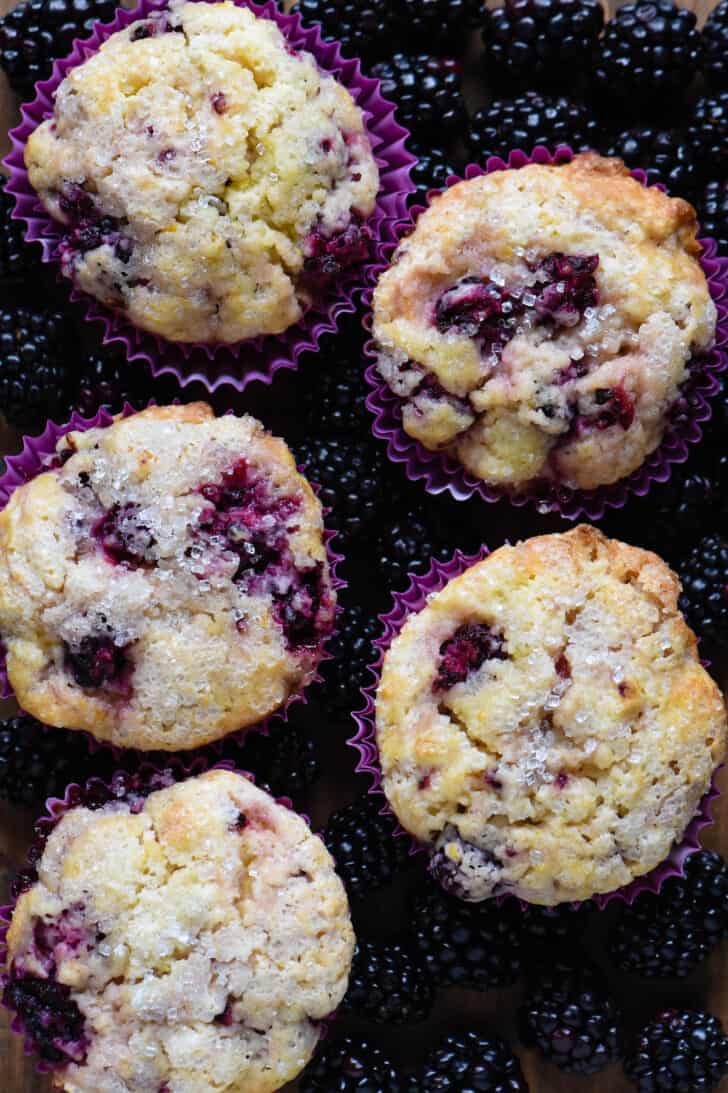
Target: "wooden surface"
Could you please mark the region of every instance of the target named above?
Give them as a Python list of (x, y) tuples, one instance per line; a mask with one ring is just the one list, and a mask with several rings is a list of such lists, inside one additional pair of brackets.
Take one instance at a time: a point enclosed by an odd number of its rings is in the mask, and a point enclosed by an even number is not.
[[(460, 990), (441, 991), (432, 1018), (424, 1025), (392, 1030), (365, 1028), (352, 1019), (340, 1023), (354, 1034), (363, 1034), (387, 1050), (399, 1062), (409, 1066), (420, 1060), (438, 1034), (464, 1025), (497, 1031), (516, 1041), (514, 1011), (523, 988), (522, 983), (511, 990), (482, 993)], [(672, 1005), (701, 1006), (718, 1015), (728, 1029), (728, 942), (688, 980), (651, 984), (620, 975), (618, 995), (626, 1013), (628, 1029), (634, 1029), (652, 1012)], [(326, 738), (324, 776), (306, 807), (315, 828), (323, 825), (332, 809), (352, 799), (367, 786), (352, 774), (352, 753), (344, 743), (350, 727), (347, 723), (321, 726)], [(633, 1093), (634, 1087), (627, 1083), (619, 1066), (613, 1066), (597, 1076), (587, 1077), (566, 1076), (519, 1046), (518, 1051), (531, 1093)], [(50, 1093), (49, 1077), (36, 1074), (32, 1058), (24, 1057), (21, 1040), (9, 1032), (6, 1012), (0, 1011), (0, 1093)], [(23, 862), (31, 836), (34, 817), (0, 803), (0, 903), (5, 902), (13, 872)], [(401, 911), (401, 895), (395, 890), (382, 895), (374, 894), (363, 910), (368, 929), (383, 930)], [(504, 538), (550, 530), (548, 523), (515, 510), (506, 513), (495, 535), (489, 537), (489, 544), (496, 547)], [(728, 855), (728, 771), (721, 779), (725, 795), (715, 808), (716, 824), (705, 836), (705, 843)], [(17, 107), (0, 72), (0, 153), (6, 154), (6, 131), (15, 123)], [(0, 452), (15, 451), (18, 438), (0, 430)], [(696, 0), (688, 4), (703, 18), (712, 7), (711, 0)], [(267, 392), (257, 398), (253, 411), (265, 421)], [(728, 663), (719, 667), (724, 690), (728, 682)], [(13, 0), (0, 0), (0, 14), (13, 6)], [(6, 717), (14, 707), (0, 702), (0, 713)], [(604, 913), (601, 929), (607, 927), (611, 912)], [(728, 1093), (728, 1079), (721, 1086), (721, 1093)], [(277, 378), (273, 391), (285, 380)]]

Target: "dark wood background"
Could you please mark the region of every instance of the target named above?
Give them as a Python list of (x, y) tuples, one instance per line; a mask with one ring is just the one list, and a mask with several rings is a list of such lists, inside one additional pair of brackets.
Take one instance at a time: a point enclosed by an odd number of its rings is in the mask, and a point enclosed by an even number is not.
[[(462, 1024), (493, 1029), (515, 1039), (514, 1012), (523, 984), (509, 990), (483, 993), (461, 990), (440, 991), (433, 1015), (426, 1024), (390, 1030), (365, 1027), (352, 1019), (341, 1022), (355, 1034), (363, 1034), (386, 1049), (398, 1061), (406, 1065), (418, 1062), (439, 1033)], [(704, 1007), (719, 1016), (728, 1030), (728, 942), (686, 981), (651, 984), (621, 976), (620, 1000), (626, 1011), (628, 1026), (635, 1027), (652, 1012), (673, 1004)], [(354, 753), (344, 744), (352, 726), (341, 723), (321, 727), (326, 739), (324, 776), (306, 807), (315, 827), (323, 825), (332, 809), (350, 800), (367, 785), (352, 774)], [(634, 1087), (627, 1083), (618, 1065), (593, 1077), (566, 1076), (519, 1046), (518, 1050), (531, 1093), (633, 1093)], [(22, 1042), (8, 1030), (8, 1014), (0, 1009), (0, 1093), (49, 1093), (52, 1087), (48, 1077), (36, 1073), (32, 1058), (24, 1056)], [(5, 902), (13, 872), (23, 862), (32, 834), (33, 816), (0, 803), (0, 903)], [(507, 537), (523, 536), (550, 529), (548, 522), (514, 509), (506, 515), (489, 545), (496, 546)], [(383, 929), (401, 909), (397, 890), (371, 897), (365, 909), (368, 928)], [(719, 849), (728, 858), (728, 771), (724, 771), (721, 780), (725, 795), (714, 809), (716, 824), (705, 834), (705, 844)], [(4, 156), (7, 145), (5, 134), (17, 119), (17, 106), (0, 72), (0, 150)], [(0, 452), (17, 451), (18, 437), (0, 427)], [(698, 12), (701, 19), (713, 8), (713, 0), (695, 0), (686, 4)], [(265, 393), (261, 404), (251, 408), (265, 421)], [(12, 703), (0, 703), (0, 714), (8, 717), (13, 709)], [(728, 683), (728, 664), (720, 666), (724, 692)], [(0, 14), (12, 8), (14, 0), (0, 0)], [(728, 1093), (728, 1078), (721, 1086), (722, 1093)], [(296, 1085), (286, 1087), (292, 1093)]]

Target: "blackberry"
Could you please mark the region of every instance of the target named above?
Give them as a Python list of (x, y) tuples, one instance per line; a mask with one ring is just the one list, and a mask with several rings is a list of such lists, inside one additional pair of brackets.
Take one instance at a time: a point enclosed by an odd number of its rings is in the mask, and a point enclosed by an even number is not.
[[(104, 346), (86, 356), (81, 363), (78, 373), (73, 379), (71, 400), (73, 408), (86, 417), (93, 417), (102, 407), (113, 413), (120, 412), (126, 402), (138, 409), (145, 405), (151, 394), (151, 379), (143, 370), (145, 366), (137, 362), (129, 362), (120, 348)], [(146, 398), (144, 392), (145, 378), (147, 382)]]
[(563, 904), (553, 907), (545, 907), (534, 905), (528, 905), (521, 910), (519, 923), (521, 928), (524, 944), (535, 947), (550, 946), (579, 945), (594, 913), (594, 905), (587, 901), (577, 906), (570, 904)]
[(366, 363), (363, 353), (363, 331), (347, 327), (344, 335), (324, 344), (321, 351), (312, 362), (310, 380), (304, 396), (307, 429), (309, 436), (320, 434), (327, 436), (342, 434), (353, 436), (370, 433), (371, 415), (364, 403), (370, 390), (364, 378)]
[(442, 986), (470, 987), (479, 990), (508, 986), (514, 983), (521, 973), (521, 937), (517, 915), (509, 908), (498, 908), (489, 903), (469, 904), (447, 894), (435, 883), (428, 879), (413, 895), (411, 911), (411, 944), (434, 980)]
[(606, 155), (620, 157), (629, 168), (642, 168), (646, 174), (648, 184), (662, 183), (674, 195), (682, 196), (691, 195), (699, 181), (699, 173), (690, 141), (678, 131), (645, 126), (624, 130), (611, 139), (604, 150)]
[(704, 96), (698, 99), (688, 121), (687, 136), (692, 148), (692, 154), (702, 171), (711, 178), (724, 179), (728, 178), (728, 89), (711, 96)]
[(590, 117), (587, 107), (563, 96), (555, 97), (544, 96), (534, 91), (529, 91), (517, 98), (496, 100), (472, 117), (468, 134), (469, 144), (480, 162), (484, 164), (490, 156), (499, 156), (505, 160), (512, 149), (519, 148), (530, 153), (536, 145), (543, 145), (552, 150), (561, 144), (568, 144), (575, 150), (584, 150), (597, 145), (597, 123)]
[(526, 1044), (538, 1047), (544, 1056), (563, 1070), (584, 1074), (595, 1073), (618, 1058), (620, 1041), (620, 1015), (616, 1004), (606, 991), (596, 969), (585, 963), (578, 966), (557, 961), (541, 974), (541, 978), (530, 987), (525, 1003), (519, 1012), (523, 1039)]
[(705, 235), (713, 237), (717, 241), (719, 255), (728, 256), (728, 179), (721, 180), (713, 180), (708, 183), (699, 201), (698, 210), (702, 231)]
[(299, 0), (292, 9), (300, 14), (305, 23), (316, 23), (320, 25), (322, 36), (340, 41), (346, 56), (362, 58), (367, 63), (390, 54), (396, 46), (400, 30), (397, 17), (397, 5), (388, 0)]
[(440, 190), (445, 189), (448, 177), (457, 173), (444, 149), (437, 147), (420, 146), (415, 142), (410, 142), (410, 151), (417, 157), (417, 162), (412, 169), (411, 178), (417, 189), (416, 193), (410, 196), (410, 204), (426, 205), (428, 190)]
[(723, 0), (712, 11), (702, 30), (703, 48), (702, 72), (709, 85), (718, 89), (728, 87), (728, 0)]
[(466, 111), (460, 83), (460, 69), (456, 60), (423, 54), (413, 55), (398, 53), (372, 68), (372, 75), (382, 80), (382, 94), (396, 105), (396, 119), (412, 133), (423, 139), (431, 135), (447, 140), (456, 138), (464, 129), (466, 121)]
[(5, 71), (14, 90), (26, 98), (33, 98), (35, 82), (50, 77), (53, 60), (68, 55), (74, 39), (88, 37), (96, 22), (108, 22), (113, 18), (116, 8), (115, 0), (23, 0), (0, 21), (0, 65)]
[(384, 527), (375, 545), (375, 556), (384, 588), (402, 591), (406, 585), (408, 575), (421, 576), (429, 570), (432, 560), (447, 561), (452, 557), (455, 546), (441, 537), (430, 514), (423, 508), (415, 508), (407, 511)]
[(464, 1032), (447, 1036), (427, 1055), (421, 1076), (416, 1085), (417, 1093), (439, 1093), (443, 1091), (463, 1090), (484, 1093), (527, 1093), (527, 1087), (518, 1061), (508, 1044), (498, 1037), (486, 1035), (480, 1032), (469, 1030)]
[(669, 1010), (659, 1014), (639, 1032), (634, 1050), (625, 1060), (625, 1071), (640, 1093), (706, 1093), (716, 1088), (728, 1071), (728, 1040), (718, 1019), (708, 1013), (686, 1010)]
[(711, 534), (702, 539), (678, 567), (678, 572), (682, 585), (682, 592), (679, 605), (689, 624), (699, 636), (723, 641), (728, 640), (728, 540), (717, 534)]
[(24, 288), (37, 290), (37, 278), (42, 272), (39, 259), (40, 251), (37, 245), (25, 243), (23, 222), (10, 218), (14, 207), (14, 199), (4, 190), (0, 190), (0, 284), (4, 289), (15, 292)]
[(320, 767), (317, 744), (304, 720), (304, 712), (294, 705), (288, 712), (287, 721), (278, 720), (271, 724), (267, 735), (260, 733), (250, 733), (244, 739), (242, 745), (231, 743), (223, 747), (223, 757), (234, 759), (237, 766), (254, 774), (257, 784), (265, 785), (274, 796), (300, 797), (320, 776)]
[(45, 1063), (55, 1066), (73, 1061), (81, 1064), (85, 1061), (88, 1043), (85, 1031), (85, 1018), (71, 996), (71, 988), (56, 981), (29, 975), (11, 979), (3, 991), (2, 1000), (3, 1004), (17, 1013), (24, 1033), (32, 1042), (34, 1048)]
[(505, 0), (504, 6), (484, 10), (483, 34), (486, 70), (490, 83), (508, 88), (575, 86), (592, 71), (599, 35), (604, 24), (604, 12), (599, 0)]
[(0, 406), (7, 422), (21, 428), (35, 428), (44, 424), (48, 418), (57, 418), (67, 410), (70, 383), (66, 361), (68, 348), (67, 341), (66, 320), (62, 314), (21, 308), (5, 308), (0, 311)]
[(299, 445), (297, 455), (307, 476), (320, 487), (319, 498), (324, 507), (331, 510), (326, 517), (327, 526), (347, 537), (355, 537), (372, 522), (383, 502), (382, 480), (385, 472), (384, 458), (379, 448), (372, 443), (361, 438), (334, 437), (328, 438), (318, 436)]
[(359, 939), (356, 946), (347, 993), (342, 1004), (343, 1009), (376, 1023), (387, 1024), (415, 1023), (425, 1020), (431, 1012), (436, 989), (427, 971), (402, 944), (394, 943), (385, 944)]
[(616, 101), (627, 112), (658, 105), (664, 108), (684, 95), (697, 70), (701, 49), (701, 41), (694, 12), (669, 0), (636, 0), (621, 7), (607, 24), (598, 49), (594, 77), (595, 87), (611, 104)]
[(343, 880), (351, 900), (360, 900), (372, 891), (391, 883), (399, 872), (409, 865), (409, 839), (401, 836), (395, 837), (395, 821), (391, 815), (380, 815), (379, 810), (383, 807), (384, 799), (378, 795), (365, 795), (332, 814), (323, 833), (324, 842), (335, 860), (337, 871)]
[(642, 893), (631, 906), (623, 909), (610, 939), (610, 953), (619, 967), (646, 977), (681, 977), (690, 973), (696, 965), (705, 960), (715, 946), (728, 932), (728, 867), (717, 853), (704, 850), (690, 856), (686, 863), (684, 877), (668, 879), (658, 894)]
[(431, 49), (435, 47), (444, 54), (457, 55), (465, 51), (469, 39), (468, 30), (476, 26), (481, 14), (482, 7), (481, 0), (392, 0), (393, 5), (398, 7), (401, 40), (408, 43), (415, 42), (420, 49)]
[(375, 614), (359, 603), (345, 605), (337, 621), (337, 630), (327, 646), (333, 658), (324, 663), (321, 670), (325, 681), (324, 702), (336, 709), (350, 711), (362, 706), (361, 689), (371, 681), (367, 669), (373, 662), (375, 654), (373, 642), (381, 633), (381, 626)]
[(365, 1042), (356, 1042), (347, 1036), (336, 1040), (327, 1039), (302, 1075), (300, 1082), (301, 1093), (404, 1093), (405, 1088), (391, 1062), (379, 1049)]
[(81, 733), (59, 729), (46, 729), (30, 715), (22, 714), (0, 723), (0, 798), (18, 806), (39, 809), (50, 796), (62, 796), (67, 785), (72, 782), (83, 783), (93, 774), (103, 777), (110, 776), (114, 769), (110, 752), (101, 749), (91, 754), (87, 738)]

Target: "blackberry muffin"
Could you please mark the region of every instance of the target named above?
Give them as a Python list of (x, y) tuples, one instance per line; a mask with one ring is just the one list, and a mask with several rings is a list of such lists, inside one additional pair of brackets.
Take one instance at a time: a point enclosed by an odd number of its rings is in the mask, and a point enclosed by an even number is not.
[(658, 556), (607, 538), (592, 526), (581, 526), (567, 533), (543, 536), (501, 549), (452, 580), (408, 620), (385, 656), (376, 701), (376, 729), (386, 796), (402, 825), (430, 849), (432, 870), (448, 891), (475, 902), (506, 893), (546, 907), (614, 891), (662, 863), (694, 815), (726, 748), (726, 712), (721, 694), (699, 661), (696, 639), (678, 611), (679, 581)]
[(255, 418), (215, 417), (206, 403), (150, 408), (88, 432), (71, 432), (61, 439), (49, 470), (15, 490), (0, 517), (0, 634), (6, 647), (8, 676), (21, 707), (48, 725), (87, 730), (99, 739), (124, 747), (173, 750), (194, 748), (263, 719), (313, 679), (335, 614), (335, 595), (327, 561), (321, 507), (284, 442), (267, 434)]
[(186, 1090), (204, 1093), (222, 1088), (266, 1093), (280, 1088), (303, 1068), (319, 1040), (322, 1020), (337, 1007), (346, 989), (354, 941), (345, 892), (323, 843), (301, 819), (237, 773), (215, 770), (150, 794), (145, 800), (117, 801), (95, 810), (79, 806), (66, 813), (51, 833), (37, 867), (38, 881), (17, 901), (8, 935), (8, 962), (4, 1001), (18, 1012), (22, 1029), (43, 1059), (53, 1067), (56, 1087), (74, 1093), (156, 1093)]
[(63, 271), (81, 289), (124, 314), (138, 327), (177, 342), (229, 343), (286, 330), (347, 266), (366, 256), (368, 233), (361, 225), (374, 209), (379, 177), (361, 112), (346, 89), (317, 66), (314, 56), (290, 48), (276, 24), (232, 3), (173, 2), (168, 9), (112, 35), (97, 53), (69, 72), (56, 93), (54, 113), (28, 139), (25, 156), (29, 179), (50, 215), (65, 227), (60, 250)]
[(693, 354), (709, 346), (715, 335), (716, 309), (699, 263), (695, 211), (684, 201), (638, 184), (620, 161), (584, 153), (563, 166), (531, 165), (518, 170), (503, 170), (457, 184), (434, 199), (409, 236), (402, 241), (373, 296), (373, 328), (382, 379), (401, 400), (403, 429), (428, 449), (445, 451), (478, 479), (517, 491), (547, 481), (581, 489), (612, 483), (634, 472), (660, 443)]

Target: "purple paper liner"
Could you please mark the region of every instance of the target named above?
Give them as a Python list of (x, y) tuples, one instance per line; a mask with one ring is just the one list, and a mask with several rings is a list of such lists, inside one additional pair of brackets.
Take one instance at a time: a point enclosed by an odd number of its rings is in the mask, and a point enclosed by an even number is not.
[[(728, 259), (717, 256), (717, 242), (708, 237), (699, 240), (704, 250), (699, 260), (718, 311), (715, 342), (711, 349), (691, 359), (688, 376), (660, 445), (637, 471), (615, 483), (590, 490), (577, 490), (558, 484), (519, 491), (491, 485), (470, 475), (462, 465), (445, 453), (430, 451), (404, 431), (400, 401), (377, 373), (377, 349), (372, 338), (366, 343), (364, 353), (371, 362), (364, 375), (372, 390), (365, 403), (374, 416), (373, 435), (387, 442), (387, 455), (393, 462), (403, 464), (409, 481), (422, 481), (425, 489), (433, 495), (448, 490), (457, 501), (477, 496), (488, 503), (507, 498), (513, 506), (535, 505), (542, 514), (554, 512), (571, 521), (584, 517), (594, 521), (601, 519), (608, 508), (622, 508), (631, 495), (646, 496), (653, 482), (664, 483), (670, 478), (674, 464), (686, 462), (690, 446), (702, 440), (702, 425), (712, 417), (711, 399), (720, 389), (719, 375), (728, 367)], [(571, 162), (575, 152), (567, 145), (558, 145), (553, 155), (544, 146), (537, 146), (529, 157), (521, 148), (510, 151), (507, 160), (490, 156), (484, 167), (474, 164), (467, 166), (462, 176), (448, 176), (446, 187), (500, 170), (521, 168), (530, 164), (557, 164)], [(399, 242), (412, 231), (424, 208), (418, 205), (397, 226), (397, 242), (385, 242), (380, 249), (385, 258), (375, 271), (376, 281), (389, 266), (389, 260)], [(373, 287), (367, 288), (364, 298), (367, 310), (363, 326), (371, 334)], [(630, 175), (647, 186), (647, 175), (637, 168)], [(428, 201), (442, 191), (428, 191)]]
[[(237, 768), (232, 761), (208, 762), (199, 757), (187, 763), (177, 755), (170, 755), (169, 761), (159, 764), (143, 761), (133, 773), (123, 770), (115, 771), (107, 782), (94, 776), (82, 785), (73, 781), (68, 785), (62, 798), (52, 797), (46, 801), (46, 812), (35, 824), (36, 834), (27, 855), (27, 865), (19, 870), (11, 891), (11, 902), (0, 907), (0, 996), (7, 982), (7, 935), (18, 899), (37, 879), (36, 864), (40, 858), (49, 835), (68, 811), (92, 801), (122, 799), (131, 791), (145, 797), (159, 789), (216, 769), (229, 770), (256, 784), (254, 773)], [(24, 1054), (28, 1056), (36, 1054), (32, 1038), (27, 1035), (22, 1021), (16, 1014), (14, 1009), (2, 1001), (2, 1008), (14, 1015), (9, 1025), (11, 1030), (24, 1038)], [(295, 809), (290, 799), (285, 797), (273, 797), (275, 802), (300, 816), (315, 836), (321, 837), (311, 829), (310, 817)], [(318, 1022), (320, 1039), (324, 1039), (337, 1015), (336, 1010)], [(35, 1064), (38, 1073), (51, 1073), (59, 1068), (41, 1060)], [(139, 789), (134, 788), (134, 782), (140, 783)]]
[[(307, 27), (297, 13), (284, 14), (272, 0), (258, 4), (250, 0), (233, 0), (237, 5), (249, 8), (256, 16), (273, 20), (292, 47), (313, 54), (321, 70), (334, 76), (346, 87), (362, 111), (365, 125), (380, 173), (380, 187), (374, 212), (366, 222), (373, 236), (371, 260), (341, 275), (335, 294), (310, 307), (299, 321), (279, 335), (262, 336), (230, 345), (173, 343), (133, 326), (123, 314), (104, 307), (92, 297), (73, 289), (71, 299), (85, 305), (85, 319), (103, 325), (103, 343), (121, 342), (129, 361), (147, 361), (153, 376), (171, 374), (182, 387), (199, 380), (210, 392), (227, 383), (241, 391), (254, 381), (270, 384), (277, 370), (297, 368), (300, 355), (317, 350), (322, 335), (337, 331), (339, 315), (356, 311), (355, 299), (373, 282), (383, 259), (382, 247), (395, 241), (395, 223), (406, 215), (408, 195), (416, 190), (409, 176), (416, 159), (404, 146), (409, 132), (395, 121), (394, 106), (381, 95), (379, 80), (363, 75), (359, 60), (343, 57), (340, 42), (323, 40), (318, 23)], [(44, 263), (57, 263), (57, 249), (62, 236), (61, 226), (48, 215), (29, 182), (24, 163), (24, 148), (31, 133), (52, 114), (54, 93), (68, 72), (96, 53), (106, 39), (132, 22), (168, 7), (166, 0), (141, 0), (133, 10), (118, 8), (112, 22), (97, 24), (89, 38), (74, 41), (72, 52), (64, 59), (55, 61), (50, 79), (36, 83), (36, 98), (21, 107), (21, 123), (10, 132), (11, 150), (3, 162), (9, 174), (6, 190), (16, 200), (12, 218), (25, 222), (25, 240), (41, 244)]]
[[(5, 457), (5, 471), (0, 477), (0, 512), (4, 509), (16, 488), (26, 483), (47, 469), (49, 460), (55, 453), (58, 441), (70, 431), (84, 432), (96, 427), (109, 427), (117, 416), (102, 408), (92, 418), (85, 418), (75, 411), (67, 423), (59, 425), (49, 420), (43, 432), (37, 437), (23, 436), (21, 452)], [(320, 670), (322, 664), (333, 656), (326, 648), (335, 631), (335, 625), (323, 641), (321, 657), (315, 674), (305, 688), (291, 694), (283, 705), (261, 721), (242, 728), (207, 744), (191, 750), (190, 755), (204, 748), (222, 749), (225, 744), (236, 740), (241, 743), (249, 733), (268, 735), (271, 726), (281, 720), (287, 721), (290, 708), (298, 702), (308, 703), (307, 690), (323, 680)], [(342, 612), (337, 596), (347, 583), (337, 571), (345, 556), (335, 550), (333, 545), (337, 532), (324, 528), (324, 538), (332, 588), (337, 594), (336, 617)], [(122, 749), (108, 741), (98, 740), (85, 730), (74, 730), (85, 738), (92, 752), (100, 748), (111, 750), (117, 758), (125, 754), (145, 754), (135, 749)], [(0, 641), (0, 700), (15, 697), (7, 675), (5, 646)], [(122, 417), (131, 416), (139, 411), (127, 403), (121, 412)], [(314, 483), (310, 483), (315, 492), (319, 493), (319, 487)], [(330, 510), (323, 508), (324, 519)], [(57, 731), (52, 727), (46, 726), (47, 731)]]
[[(408, 618), (424, 608), (430, 596), (442, 590), (450, 581), (490, 555), (489, 548), (485, 545), (472, 555), (466, 555), (458, 550), (448, 562), (433, 560), (427, 573), (421, 576), (410, 575), (408, 587), (403, 591), (392, 593), (393, 605), (389, 611), (379, 616), (384, 632), (373, 642), (376, 657), (368, 669), (372, 679), (362, 690), (363, 707), (352, 714), (357, 726), (355, 734), (346, 742), (359, 753), (355, 772), (367, 775), (372, 783), (367, 793), (381, 796), (382, 807), (379, 813), (391, 815), (396, 821), (395, 837), (407, 837), (411, 842), (411, 854), (428, 853), (428, 846), (420, 842), (401, 826), (384, 793), (376, 734), (375, 706), (377, 689), (384, 658), (393, 640), (399, 634)], [(697, 812), (686, 829), (680, 843), (674, 845), (666, 860), (647, 873), (613, 892), (591, 896), (591, 901), (601, 910), (614, 900), (632, 904), (639, 894), (646, 891), (657, 893), (667, 878), (683, 875), (685, 861), (701, 848), (700, 832), (713, 823), (712, 810), (713, 804), (720, 794), (716, 781), (719, 766), (714, 773), (709, 789), (702, 799)], [(509, 895), (501, 895), (493, 901), (499, 906), (516, 902), (524, 908), (529, 905)]]

